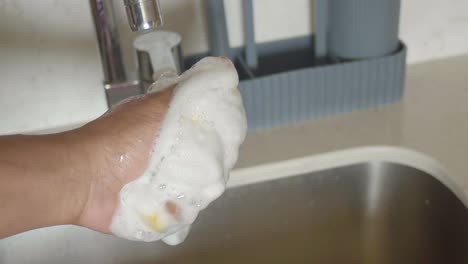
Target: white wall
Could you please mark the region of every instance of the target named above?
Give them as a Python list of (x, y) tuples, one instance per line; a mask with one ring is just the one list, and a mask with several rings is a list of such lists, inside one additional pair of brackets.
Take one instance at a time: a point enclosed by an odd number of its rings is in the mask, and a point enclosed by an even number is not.
[(408, 62), (411, 63), (459, 55), (468, 53), (468, 0), (402, 0), (400, 31), (401, 38), (409, 45), (409, 53)]
[[(468, 0), (402, 0), (400, 35), (409, 47), (408, 63), (412, 63), (468, 53)], [(314, 31), (310, 16), (313, 11), (313, 1), (307, 0), (254, 0), (254, 13), (256, 21), (255, 31), (259, 42), (263, 42), (291, 37), (307, 35)], [(183, 33), (185, 37), (184, 50), (189, 54), (200, 52), (207, 50), (206, 39), (206, 33), (203, 11), (200, 7), (200, 0), (162, 0), (162, 7), (169, 13), (167, 27)], [(239, 46), (243, 44), (240, 0), (224, 0), (231, 46)], [(182, 15), (173, 18), (171, 15), (181, 10), (184, 10)], [(179, 19), (184, 16), (184, 20)]]

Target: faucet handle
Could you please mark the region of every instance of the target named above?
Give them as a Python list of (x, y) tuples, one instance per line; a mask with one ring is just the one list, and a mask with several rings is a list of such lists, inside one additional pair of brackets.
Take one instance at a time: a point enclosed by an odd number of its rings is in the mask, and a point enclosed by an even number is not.
[(129, 24), (132, 31), (137, 31), (141, 32), (155, 29), (163, 25), (163, 19), (159, 3), (159, 0), (124, 0), (124, 3), (126, 11)]

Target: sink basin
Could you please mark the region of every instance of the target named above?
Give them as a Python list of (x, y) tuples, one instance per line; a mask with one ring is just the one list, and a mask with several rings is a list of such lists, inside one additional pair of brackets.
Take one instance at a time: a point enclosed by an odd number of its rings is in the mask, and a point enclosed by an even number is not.
[(79, 227), (63, 226), (31, 231), (0, 241), (0, 263), (121, 263), (125, 264), (168, 263), (391, 263), (468, 263), (468, 211), (462, 202), (444, 185), (431, 175), (411, 167), (385, 162), (371, 162), (231, 188), (224, 195), (201, 214), (187, 240), (179, 246), (173, 247), (157, 242), (152, 243), (132, 242), (100, 234)]

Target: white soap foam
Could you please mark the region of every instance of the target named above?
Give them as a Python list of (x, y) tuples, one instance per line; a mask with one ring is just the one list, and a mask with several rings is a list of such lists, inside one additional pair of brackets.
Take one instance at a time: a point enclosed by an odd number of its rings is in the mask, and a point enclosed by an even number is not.
[(152, 91), (160, 91), (176, 84), (173, 96), (159, 135), (154, 144), (149, 166), (141, 177), (125, 185), (120, 192), (120, 202), (111, 222), (111, 231), (116, 235), (130, 240), (153, 241), (161, 239), (168, 244), (174, 245), (183, 241), (187, 235), (192, 224), (200, 212), (224, 192), (229, 173), (237, 160), (239, 147), (245, 138), (247, 127), (245, 112), (239, 90), (237, 73), (233, 65), (228, 59), (210, 57), (202, 60), (180, 76), (169, 75), (161, 77), (151, 88)]

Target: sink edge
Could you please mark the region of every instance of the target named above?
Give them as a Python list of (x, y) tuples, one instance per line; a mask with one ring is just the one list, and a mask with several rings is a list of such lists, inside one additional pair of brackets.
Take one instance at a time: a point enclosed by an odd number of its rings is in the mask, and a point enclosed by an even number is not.
[(377, 161), (381, 161), (399, 164), (414, 168), (423, 171), (437, 179), (451, 190), (463, 203), (468, 209), (468, 191), (465, 192), (459, 183), (455, 182), (446, 168), (437, 160), (423, 153), (408, 148), (380, 145), (375, 146), (361, 147), (337, 151), (329, 152), (276, 162), (262, 164), (245, 168), (235, 169), (231, 172), (227, 186), (229, 188), (271, 180), (296, 176), (308, 173), (362, 163)]

